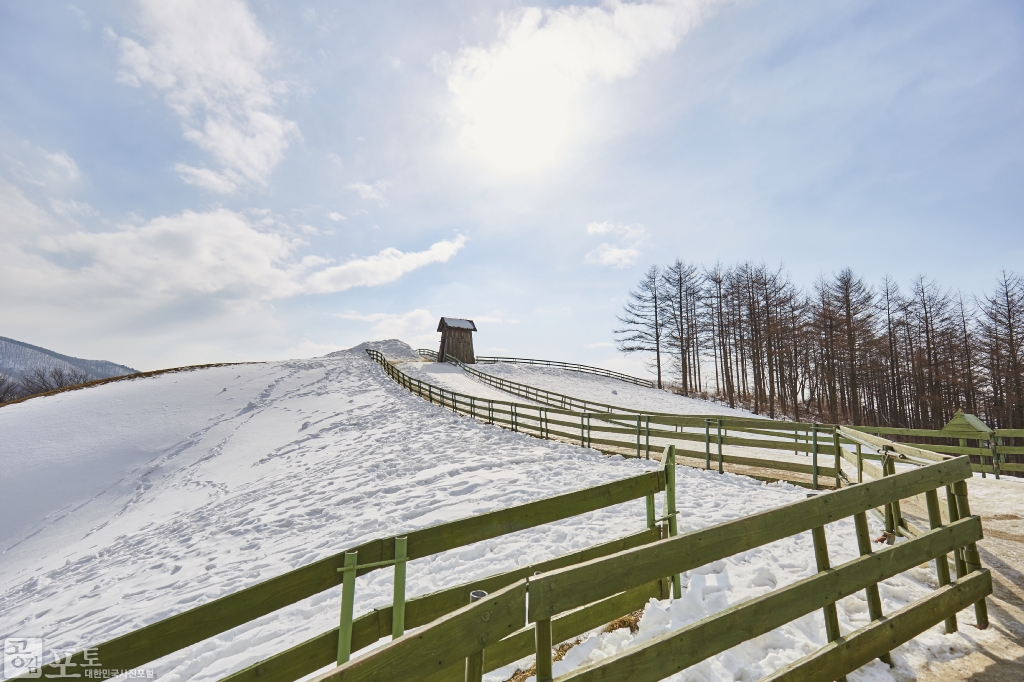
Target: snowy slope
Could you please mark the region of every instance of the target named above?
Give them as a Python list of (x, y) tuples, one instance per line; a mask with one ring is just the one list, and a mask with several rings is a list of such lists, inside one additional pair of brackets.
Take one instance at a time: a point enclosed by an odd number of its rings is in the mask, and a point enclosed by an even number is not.
[[(320, 359), (216, 368), (115, 383), (0, 408), (0, 475), (7, 488), (0, 501), (3, 518), (21, 512), (17, 522), (7, 522), (0, 571), (0, 636), (42, 636), (48, 647), (74, 649), (96, 643), (373, 538), (635, 475), (655, 464), (606, 458), (596, 453), (511, 433), (457, 417), (400, 389), (363, 353), (351, 352)], [(618, 536), (644, 527), (643, 502), (624, 507), (411, 564), (409, 593), (416, 594), (607, 540), (610, 526)], [(338, 594), (328, 593), (165, 660), (155, 668), (170, 679), (212, 679), (336, 625)], [(360, 579), (358, 611), (390, 600), (390, 572), (382, 571)]]
[(495, 376), (578, 398), (634, 409), (677, 414), (708, 414), (744, 417), (752, 416), (750, 412), (740, 409), (734, 409), (715, 403), (673, 394), (663, 390), (649, 388), (611, 378), (552, 367), (497, 363), (474, 365), (476, 369)]
[[(407, 394), (358, 350), (309, 360), (223, 367), (120, 382), (0, 408), (0, 477), (6, 485), (0, 508), (4, 519), (24, 506), (31, 510), (5, 525), (4, 553), (0, 557), (0, 637), (44, 637), (46, 649), (79, 650), (370, 539), (622, 478), (653, 468), (654, 462), (616, 458), (479, 424)], [(609, 540), (644, 528), (644, 504), (639, 501), (410, 563), (408, 589), (413, 596)], [(214, 680), (337, 625), (338, 588), (167, 657), (151, 666), (162, 679)], [(685, 576), (688, 591), (684, 601), (650, 604), (638, 639), (814, 572), (810, 537), (798, 537), (738, 556)], [(680, 468), (680, 526), (684, 532), (802, 498), (804, 491), (783, 485), (766, 486), (750, 479)], [(714, 658), (704, 679), (733, 680), (778, 667), (824, 641), (820, 614), (815, 614), (772, 634)], [(916, 657), (961, 653), (972, 645), (966, 634), (946, 638), (933, 632), (895, 655), (903, 673)], [(391, 573), (385, 569), (358, 579), (357, 613), (390, 602)], [(882, 593), (890, 610), (922, 593), (932, 574), (922, 568), (913, 576), (887, 581)], [(566, 666), (638, 641), (621, 633), (596, 636), (567, 659)], [(838, 523), (828, 536), (835, 556), (851, 557), (856, 547), (851, 528)], [(864, 599), (853, 595), (839, 605), (843, 624), (865, 621)], [(897, 679), (877, 663), (849, 679)], [(968, 636), (983, 643), (987, 634), (971, 630)]]
[(39, 347), (4, 337), (0, 337), (0, 373), (14, 378), (18, 378), (36, 369), (48, 370), (52, 367), (74, 368), (88, 374), (90, 379), (99, 379), (135, 373), (137, 371), (129, 367), (102, 360), (88, 360), (67, 356)]
[(446, 363), (428, 362), (402, 362), (399, 366), (401, 370), (411, 376), (420, 380), (455, 392), (480, 398), (514, 402), (526, 404), (536, 404), (529, 400), (500, 390), (483, 383), (463, 371), (460, 367)]

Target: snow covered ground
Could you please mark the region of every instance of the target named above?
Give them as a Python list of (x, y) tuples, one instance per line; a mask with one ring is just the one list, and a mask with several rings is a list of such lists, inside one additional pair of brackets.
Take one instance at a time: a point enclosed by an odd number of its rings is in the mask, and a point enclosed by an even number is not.
[(531, 404), (536, 404), (531, 401), (497, 389), (481, 382), (466, 373), (459, 367), (445, 363), (427, 362), (403, 362), (399, 364), (399, 368), (411, 376), (432, 384), (460, 393), (480, 398)]
[[(651, 469), (657, 463), (612, 457), (479, 424), (408, 394), (358, 349), (309, 360), (229, 366), (122, 381), (0, 408), (0, 481), (0, 530), (0, 637), (43, 637), (48, 656), (81, 649), (264, 580), (366, 540), (619, 479)], [(557, 671), (612, 652), (815, 572), (810, 537), (805, 534), (690, 572), (683, 600), (649, 603), (638, 633), (596, 634), (570, 652)], [(407, 592), (412, 596), (576, 550), (642, 529), (646, 519), (641, 500), (410, 563)], [(216, 679), (337, 625), (339, 589), (333, 589), (146, 666), (168, 681)], [(804, 490), (680, 467), (680, 528), (685, 532), (803, 498)], [(751, 680), (824, 644), (822, 616), (817, 613), (716, 657), (675, 679)], [(896, 652), (897, 671), (874, 662), (850, 680), (906, 679), (924, 658), (959, 656), (990, 636), (977, 630), (946, 637), (938, 628)], [(887, 611), (921, 595), (935, 581), (929, 568), (890, 580), (881, 589)], [(391, 601), (391, 572), (382, 569), (357, 581), (357, 614)], [(839, 523), (828, 529), (834, 562), (853, 557), (856, 547), (851, 524)], [(840, 602), (840, 619), (847, 630), (868, 618), (863, 597), (852, 596)], [(407, 348), (390, 342), (387, 353), (408, 358)], [(487, 677), (506, 680), (515, 665)]]
[(727, 416), (748, 417), (752, 416), (750, 412), (706, 401), (673, 394), (663, 390), (648, 388), (616, 379), (551, 367), (496, 363), (474, 365), (476, 369), (495, 376), (578, 398), (634, 409), (681, 414), (710, 414)]

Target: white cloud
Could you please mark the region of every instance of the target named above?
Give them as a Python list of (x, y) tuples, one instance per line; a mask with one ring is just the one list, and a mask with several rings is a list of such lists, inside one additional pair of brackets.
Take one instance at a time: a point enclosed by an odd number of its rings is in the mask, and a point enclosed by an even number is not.
[(589, 349), (601, 348), (608, 347), (614, 347), (614, 344), (611, 342), (598, 342), (596, 343), (586, 344), (585, 347)]
[(597, 7), (571, 5), (555, 9), (523, 8), (501, 16), (498, 40), (488, 47), (465, 47), (452, 59), (442, 58), (463, 144), (486, 164), (501, 171), (519, 173), (532, 171), (554, 164), (579, 130), (581, 121), (594, 118), (593, 112), (584, 111), (582, 104), (586, 90), (596, 83), (608, 83), (634, 75), (644, 62), (675, 48), (681, 38), (698, 24), (714, 0), (676, 0), (668, 2), (624, 3), (613, 0)]
[(215, 192), (227, 194), (234, 192), (238, 187), (238, 183), (230, 178), (227, 173), (221, 173), (205, 168), (196, 168), (183, 163), (175, 164), (175, 169), (183, 181), (187, 184), (198, 186)]
[(631, 241), (639, 241), (645, 237), (646, 232), (642, 225), (638, 224), (634, 224), (628, 225), (609, 222), (591, 222), (586, 227), (587, 233), (591, 235), (613, 235)]
[[(297, 255), (305, 243), (298, 233), (269, 216), (254, 215), (255, 222), (243, 214), (226, 209), (163, 216), (138, 225), (124, 225), (102, 232), (79, 230), (68, 233), (53, 214), (38, 207), (13, 186), (0, 180), (0, 236), (4, 244), (3, 273), (19, 288), (50, 301), (82, 298), (133, 301), (145, 309), (178, 298), (198, 295), (230, 300), (267, 301), (303, 294), (322, 294), (389, 283), (418, 268), (449, 260), (465, 245), (465, 236), (439, 241), (422, 252), (405, 252), (389, 247), (373, 255), (336, 264), (326, 257)], [(89, 205), (66, 201), (54, 205), (64, 215), (95, 213)]]
[(41, 247), (54, 254), (73, 254), (86, 257), (89, 263), (73, 274), (92, 290), (103, 294), (166, 297), (192, 293), (225, 295), (231, 298), (273, 299), (298, 294), (302, 287), (296, 276), (307, 264), (291, 262), (292, 253), (302, 243), (295, 238), (258, 230), (240, 214), (224, 209), (202, 213), (187, 211), (177, 215), (157, 218), (141, 226), (123, 226), (116, 230), (101, 233), (79, 232), (43, 239)]
[(352, 183), (348, 185), (348, 189), (357, 192), (362, 200), (375, 201), (382, 207), (387, 205), (385, 194), (386, 189), (391, 185), (387, 182), (382, 180), (371, 185), (361, 182)]
[(602, 243), (595, 249), (585, 255), (585, 262), (592, 264), (611, 267), (620, 269), (634, 264), (640, 256), (640, 248), (647, 240), (646, 230), (639, 224), (626, 225), (609, 222), (592, 222), (586, 226), (587, 233), (591, 235), (602, 235), (613, 239), (614, 243), (606, 242)]
[(80, 202), (72, 199), (70, 200), (51, 200), (51, 210), (57, 215), (66, 218), (74, 218), (80, 216), (98, 216), (99, 212), (86, 202)]
[(74, 181), (80, 179), (80, 172), (76, 162), (64, 152), (57, 152), (55, 153), (47, 153), (46, 157), (50, 162), (58, 174), (64, 178)]
[(387, 248), (373, 256), (354, 259), (340, 265), (329, 267), (313, 274), (306, 280), (305, 289), (311, 293), (325, 293), (343, 291), (356, 286), (375, 286), (391, 282), (399, 278), (404, 274), (433, 263), (447, 262), (465, 245), (466, 237), (459, 234), (454, 240), (437, 242), (425, 251), (404, 253), (394, 248)]
[(338, 222), (347, 220), (346, 216), (343, 215), (337, 212), (331, 212), (326, 215), (329, 219), (335, 222)]
[(372, 323), (371, 332), (377, 338), (397, 338), (413, 345), (433, 344), (436, 340), (436, 327), (439, 319), (425, 309), (416, 309), (408, 312), (395, 314), (387, 313), (376, 313), (364, 314), (351, 311), (335, 314), (339, 318), (355, 321)]
[(298, 134), (297, 125), (277, 113), (284, 90), (283, 86), (262, 74), (271, 64), (275, 49), (256, 19), (241, 0), (206, 3), (195, 0), (168, 3), (151, 0), (139, 0), (140, 41), (125, 37), (118, 37), (120, 70), (117, 81), (133, 87), (148, 85), (165, 92), (167, 103), (183, 121), (184, 137), (209, 153), (221, 169), (197, 168), (184, 163), (175, 166), (184, 181), (220, 193), (230, 193), (249, 183), (265, 185), (276, 165), (282, 160), (290, 138)]
[(587, 263), (604, 266), (608, 266), (619, 269), (630, 266), (636, 262), (640, 254), (637, 249), (630, 247), (621, 247), (605, 243), (602, 243), (594, 250), (586, 254), (585, 259)]
[(90, 30), (91, 25), (84, 11), (72, 4), (67, 5), (68, 13), (70, 13), (78, 19), (80, 28), (83, 30)]

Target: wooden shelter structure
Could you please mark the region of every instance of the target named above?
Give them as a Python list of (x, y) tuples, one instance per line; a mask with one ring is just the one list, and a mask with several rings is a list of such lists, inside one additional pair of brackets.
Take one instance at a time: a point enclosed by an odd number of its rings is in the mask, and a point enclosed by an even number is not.
[(473, 346), (472, 333), (477, 330), (473, 321), (465, 319), (448, 317), (441, 317), (437, 330), (442, 334), (437, 358), (437, 362), (445, 362), (450, 358), (458, 360), (466, 364), (475, 364), (475, 358)]
[(990, 441), (994, 431), (974, 415), (965, 413), (958, 409), (952, 419), (942, 428), (941, 433), (943, 437), (956, 438), (961, 439), (963, 446), (967, 440)]

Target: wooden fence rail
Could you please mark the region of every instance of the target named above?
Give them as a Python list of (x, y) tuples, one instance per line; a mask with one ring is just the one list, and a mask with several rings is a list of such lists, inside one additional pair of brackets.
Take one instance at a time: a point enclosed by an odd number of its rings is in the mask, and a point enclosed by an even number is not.
[[(411, 392), (457, 413), (538, 437), (566, 441), (612, 453), (643, 457), (660, 456), (670, 443), (703, 442), (706, 452), (679, 449), (686, 465), (697, 466), (702, 459), (706, 469), (716, 465), (721, 472), (726, 465), (764, 469), (763, 475), (745, 472), (769, 480), (781, 480), (815, 489), (821, 487), (820, 478), (827, 479), (832, 486), (839, 486), (841, 470), (831, 427), (826, 425), (715, 415), (679, 415), (668, 413), (644, 413), (616, 406), (577, 399), (519, 384), (512, 386), (503, 380), (480, 372), (486, 382), (493, 380), (495, 387), (512, 388), (516, 395), (546, 396), (547, 403), (527, 403), (481, 398), (453, 391), (411, 376), (376, 350), (368, 349), (367, 353), (400, 385)], [(808, 455), (808, 464), (765, 457), (746, 457), (722, 452), (722, 447), (748, 447), (771, 451), (786, 451)], [(563, 403), (578, 408), (587, 405), (598, 408), (596, 412), (561, 407)], [(472, 373), (477, 371), (454, 360), (453, 363)], [(810, 481), (792, 477), (795, 473), (810, 477)], [(830, 466), (818, 460), (826, 457), (832, 460)], [(750, 438), (733, 435), (729, 432), (754, 436)]]
[[(575, 413), (584, 412), (592, 414), (601, 412), (618, 415), (641, 415), (653, 423), (683, 427), (700, 427), (701, 420), (710, 419), (715, 423), (721, 418), (726, 429), (734, 431), (742, 431), (756, 435), (782, 437), (780, 431), (789, 432), (785, 437), (799, 443), (809, 444), (813, 423), (784, 422), (759, 418), (740, 419), (715, 415), (677, 415), (670, 413), (644, 411), (570, 396), (497, 377), (455, 360), (448, 360), (449, 364), (458, 366), (471, 376), (487, 385), (534, 402)], [(956, 441), (956, 444), (915, 444), (922, 448), (949, 455), (968, 455), (978, 460), (972, 462), (973, 470), (985, 475), (992, 474), (998, 479), (1003, 472), (1024, 473), (1024, 446), (1003, 445), (1004, 438), (1024, 438), (1024, 429), (995, 429), (992, 440), (973, 447), (967, 447), (963, 439), (934, 430), (858, 426), (850, 427), (865, 433), (893, 437), (924, 437), (934, 440)], [(759, 445), (764, 447), (810, 453), (810, 447), (786, 447), (779, 445)], [(421, 348), (418, 352), (425, 357), (437, 357), (430, 351)], [(822, 424), (818, 427), (824, 432), (830, 432), (835, 426)], [(1006, 456), (1020, 458), (1022, 462), (1006, 462)], [(818, 453), (835, 455), (827, 446)], [(735, 440), (722, 445), (742, 445)], [(676, 440), (686, 440), (687, 436), (679, 435)], [(854, 444), (844, 437), (844, 444)], [(619, 420), (636, 417), (619, 416)]]
[[(529, 365), (551, 367), (600, 376), (655, 389), (655, 382), (607, 369), (574, 363), (538, 359), (497, 356), (475, 356), (478, 364), (496, 364), (500, 363)], [(433, 355), (433, 359), (436, 360), (436, 352), (420, 349), (417, 352), (426, 357), (428, 353)]]
[[(533, 629), (538, 682), (552, 681), (552, 646), (563, 640), (564, 632), (556, 628), (560, 616), (600, 604), (669, 576), (810, 530), (819, 567), (816, 574), (605, 659), (557, 678), (561, 681), (629, 680), (636, 682), (660, 680), (752, 638), (757, 637), (816, 610), (824, 610), (829, 645), (774, 673), (769, 679), (837, 680), (875, 658), (888, 659), (888, 651), (943, 620), (949, 633), (957, 629), (956, 613), (973, 604), (979, 628), (988, 624), (985, 596), (991, 594), (991, 576), (978, 560), (975, 544), (982, 536), (981, 520), (969, 512), (964, 481), (973, 474), (968, 460), (960, 456), (827, 493), (769, 511), (536, 575), (438, 620), (359, 659), (337, 667), (315, 678), (315, 682), (460, 679), (477, 682), (479, 673), (499, 666), (488, 662), (490, 652), (503, 646), (499, 636), (524, 639), (523, 622)], [(872, 552), (865, 511), (921, 494), (933, 499), (943, 489), (963, 512), (945, 525), (933, 516), (931, 529), (910, 540)], [(938, 574), (939, 589), (893, 614), (883, 614), (876, 583), (933, 560)], [(830, 566), (824, 526), (853, 516), (862, 556), (834, 568)], [(859, 590), (866, 590), (870, 623), (851, 633), (841, 633), (834, 603)], [(949, 576), (947, 558), (949, 552), (970, 558), (957, 564), (955, 581)], [(463, 665), (471, 656), (478, 666)]]
[[(585, 489), (389, 537), (374, 539), (326, 558), (73, 654), (70, 658), (43, 666), (41, 674), (54, 676), (64, 670), (61, 665), (83, 665), (88, 652), (107, 669), (133, 669), (344, 583), (345, 557), (355, 555), (361, 568), (353, 572), (360, 575), (394, 565), (396, 540), (405, 537), (406, 557), (409, 561), (641, 498), (646, 499), (649, 520), (655, 518), (655, 494), (664, 492), (669, 484), (664, 469)], [(338, 627), (240, 671), (227, 679), (291, 682), (334, 661), (343, 643), (338, 633), (347, 626), (344, 622)], [(525, 568), (511, 574), (475, 581), (405, 602), (404, 594), (395, 597), (405, 608), (404, 627), (417, 627), (465, 604), (465, 595), (476, 589), (495, 589), (526, 576)], [(356, 651), (394, 632), (394, 606), (348, 621), (349, 651)], [(540, 564), (533, 570), (548, 570), (659, 539), (663, 533), (652, 521), (647, 530)], [(30, 674), (15, 679), (34, 679)]]

